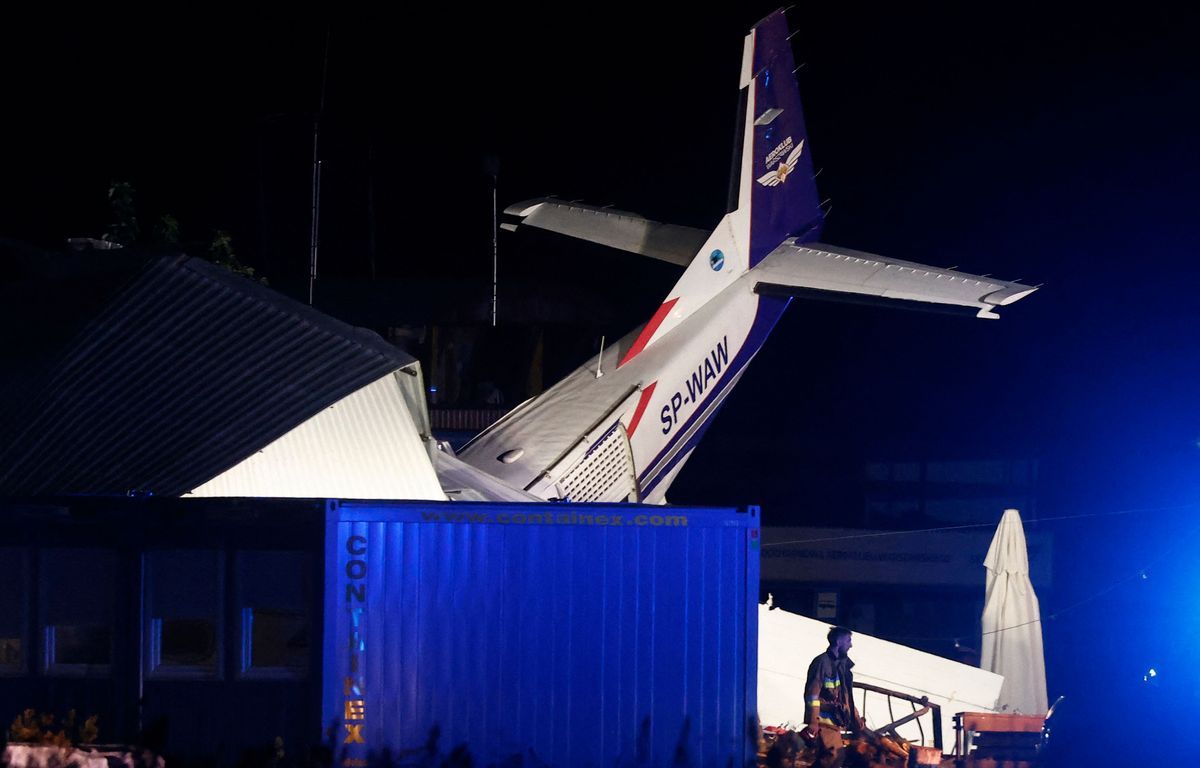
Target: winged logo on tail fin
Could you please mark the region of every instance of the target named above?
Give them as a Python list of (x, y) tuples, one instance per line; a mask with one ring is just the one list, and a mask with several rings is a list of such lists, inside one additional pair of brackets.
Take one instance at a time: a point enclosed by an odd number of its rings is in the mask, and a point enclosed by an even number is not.
[[(757, 181), (767, 187), (772, 187), (784, 183), (795, 168), (803, 151), (804, 143), (803, 138), (798, 145), (790, 152), (784, 160), (779, 161), (777, 168), (759, 177)], [(791, 144), (790, 136), (785, 144)], [(772, 161), (768, 157), (767, 165)]]

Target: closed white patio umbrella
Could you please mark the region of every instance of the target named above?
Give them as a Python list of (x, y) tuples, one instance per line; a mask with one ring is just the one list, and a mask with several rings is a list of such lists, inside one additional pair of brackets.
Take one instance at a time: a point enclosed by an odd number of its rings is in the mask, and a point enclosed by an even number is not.
[(1039, 604), (1030, 580), (1028, 553), (1022, 523), (1017, 509), (1009, 509), (1004, 512), (984, 562), (986, 570), (986, 594), (982, 620), (982, 644), (981, 667), (1005, 677), (997, 706), (1002, 710), (1033, 715), (1045, 714), (1048, 707), (1042, 632)]

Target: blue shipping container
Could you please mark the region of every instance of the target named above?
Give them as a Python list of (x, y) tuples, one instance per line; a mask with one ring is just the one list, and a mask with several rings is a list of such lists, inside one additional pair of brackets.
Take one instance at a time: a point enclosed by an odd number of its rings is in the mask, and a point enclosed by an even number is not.
[(338, 766), (353, 768), (387, 758), (403, 765), (468, 752), (476, 764), (613, 766), (642, 765), (743, 766), (753, 762), (755, 742), (759, 510), (567, 504), (439, 504), (329, 501), (326, 519), (322, 713)]

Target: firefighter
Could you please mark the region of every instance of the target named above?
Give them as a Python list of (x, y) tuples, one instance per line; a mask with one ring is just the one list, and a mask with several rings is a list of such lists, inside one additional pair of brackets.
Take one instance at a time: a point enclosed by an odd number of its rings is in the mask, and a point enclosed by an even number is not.
[(842, 740), (842, 730), (857, 732), (863, 727), (863, 721), (856, 709), (852, 694), (852, 663), (847, 654), (852, 645), (852, 632), (844, 627), (833, 627), (828, 634), (828, 650), (813, 659), (808, 670), (805, 691), (807, 728), (801, 733), (807, 742), (815, 745), (817, 753), (816, 765), (822, 768), (839, 768), (846, 756)]

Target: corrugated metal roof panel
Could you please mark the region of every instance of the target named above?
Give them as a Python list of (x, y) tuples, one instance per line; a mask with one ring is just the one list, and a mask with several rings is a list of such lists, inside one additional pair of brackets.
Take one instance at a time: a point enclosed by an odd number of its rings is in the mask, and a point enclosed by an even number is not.
[(428, 453), (395, 378), (407, 373), (392, 373), (338, 401), (247, 459), (195, 489), (190, 496), (392, 499), (446, 500)]
[(112, 302), (78, 338), (21, 416), (8, 424), (0, 440), (0, 495), (121, 494), (133, 491), (175, 496), (203, 483), (347, 395), (414, 360), (370, 332), (348, 326), (255, 283), (201, 260), (178, 257), (157, 261)]

